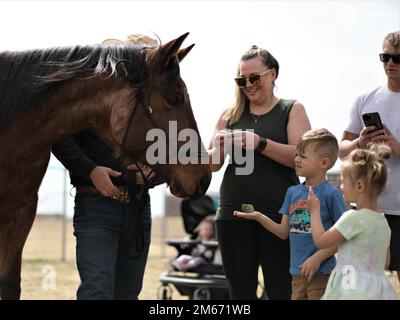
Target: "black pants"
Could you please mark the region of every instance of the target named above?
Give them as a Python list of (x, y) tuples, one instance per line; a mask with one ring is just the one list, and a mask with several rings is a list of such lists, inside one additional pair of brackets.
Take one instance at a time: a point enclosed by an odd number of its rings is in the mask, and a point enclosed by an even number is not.
[(262, 227), (259, 223), (254, 221), (222, 220), (216, 220), (217, 237), (219, 242), (225, 274), (228, 280), (231, 299), (256, 299), (256, 291), (258, 284), (258, 271), (259, 265), (261, 265), (264, 279), (264, 285), (269, 299), (285, 299), (290, 300), (291, 296), (291, 277), (289, 273), (290, 257), (289, 241), (280, 239)]

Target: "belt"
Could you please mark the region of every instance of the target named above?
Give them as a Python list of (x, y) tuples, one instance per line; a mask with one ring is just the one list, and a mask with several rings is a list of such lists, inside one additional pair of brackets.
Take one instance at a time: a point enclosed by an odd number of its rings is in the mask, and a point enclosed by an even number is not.
[[(117, 187), (119, 190), (119, 196), (112, 196), (111, 198), (114, 200), (124, 203), (129, 203), (129, 195), (128, 190), (126, 186), (117, 186)], [(76, 186), (76, 192), (79, 193), (92, 193), (101, 194), (95, 187), (91, 186)]]

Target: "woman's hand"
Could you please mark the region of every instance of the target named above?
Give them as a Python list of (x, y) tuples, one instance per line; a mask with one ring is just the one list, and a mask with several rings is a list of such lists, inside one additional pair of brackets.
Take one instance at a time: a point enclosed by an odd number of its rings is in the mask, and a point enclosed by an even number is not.
[(239, 131), (233, 131), (233, 143), (238, 146), (244, 149), (248, 150), (252, 150), (256, 149), (260, 141), (260, 136), (250, 131), (246, 131), (246, 130), (241, 131), (237, 130)]
[(217, 131), (212, 141), (212, 148), (216, 148), (226, 150), (228, 146), (232, 143), (232, 130), (226, 129), (221, 130)]

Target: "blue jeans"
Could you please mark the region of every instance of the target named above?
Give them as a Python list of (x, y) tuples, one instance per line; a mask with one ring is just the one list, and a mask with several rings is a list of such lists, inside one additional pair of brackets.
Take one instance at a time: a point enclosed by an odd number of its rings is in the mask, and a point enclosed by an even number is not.
[(143, 215), (144, 246), (142, 251), (137, 251), (136, 237), (127, 240), (123, 237), (127, 222), (129, 206), (124, 203), (92, 193), (78, 193), (75, 198), (75, 209), (73, 221), (74, 229), (74, 234), (76, 238), (76, 260), (81, 282), (77, 292), (77, 299), (100, 299), (105, 300), (118, 299), (122, 300), (129, 299), (137, 299), (142, 287), (144, 272), (147, 260), (151, 234), (151, 215), (149, 198), (144, 208)]

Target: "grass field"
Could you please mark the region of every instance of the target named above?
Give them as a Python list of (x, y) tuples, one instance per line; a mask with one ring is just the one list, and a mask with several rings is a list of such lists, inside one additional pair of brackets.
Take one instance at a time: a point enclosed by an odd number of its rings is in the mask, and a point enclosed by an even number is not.
[[(79, 277), (75, 263), (75, 239), (73, 235), (72, 222), (68, 221), (66, 226), (67, 234), (65, 261), (62, 261), (62, 220), (56, 217), (42, 216), (37, 216), (29, 236), (24, 250), (22, 270), (22, 290), (21, 299), (31, 299), (35, 300), (50, 299), (76, 299), (76, 290), (79, 283)], [(149, 300), (157, 299), (157, 290), (160, 285), (159, 277), (163, 271), (167, 269), (167, 261), (175, 256), (175, 249), (164, 245), (161, 239), (162, 230), (161, 219), (153, 219), (152, 234), (152, 241), (146, 269), (143, 288), (140, 298)], [(181, 238), (186, 236), (180, 218), (168, 218), (164, 227), (165, 236), (169, 238)], [(174, 292), (173, 299), (185, 299), (185, 297), (180, 297), (178, 293)]]
[[(72, 233), (72, 221), (67, 222), (66, 260), (62, 262), (62, 220), (56, 217), (38, 216), (28, 239), (24, 250), (22, 270), (22, 292), (21, 299), (38, 300), (62, 300), (75, 299), (76, 289), (79, 282), (79, 278), (75, 263), (75, 239)], [(160, 285), (159, 277), (163, 271), (167, 269), (167, 261), (175, 256), (175, 249), (164, 245), (162, 238), (180, 238), (186, 236), (180, 218), (169, 218), (165, 220), (153, 219), (152, 242), (146, 269), (143, 288), (140, 299), (152, 300), (157, 299), (157, 291)], [(400, 287), (397, 281), (397, 277), (393, 274), (390, 278), (396, 289), (398, 297), (400, 297)], [(172, 299), (187, 299), (174, 291)]]

